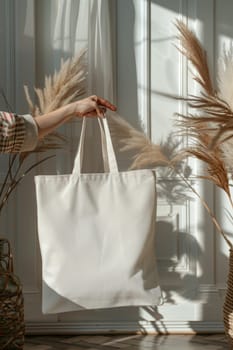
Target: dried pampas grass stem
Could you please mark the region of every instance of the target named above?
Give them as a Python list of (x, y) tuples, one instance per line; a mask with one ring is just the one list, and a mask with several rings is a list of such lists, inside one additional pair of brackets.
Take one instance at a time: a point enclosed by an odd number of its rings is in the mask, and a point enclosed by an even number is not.
[(109, 123), (112, 137), (115, 143), (119, 145), (121, 151), (137, 151), (133, 158), (134, 160), (131, 166), (131, 170), (132, 169), (142, 168), (146, 166), (168, 166), (170, 163), (170, 159), (166, 157), (160, 146), (152, 143), (148, 137), (142, 132), (136, 129), (123, 119), (119, 116), (115, 115), (110, 115), (109, 119)]
[(208, 65), (206, 52), (203, 48), (201, 44), (192, 31), (188, 29), (186, 25), (181, 21), (177, 20), (176, 25), (179, 32), (179, 40), (180, 38), (182, 48), (180, 49), (181, 53), (185, 55), (191, 62), (196, 69), (198, 74), (194, 74), (194, 79), (198, 82), (209, 95), (214, 95), (214, 89), (210, 75)]
[(86, 87), (87, 68), (86, 65), (86, 51), (82, 51), (79, 55), (65, 61), (61, 60), (61, 65), (59, 71), (54, 73), (54, 75), (52, 76), (45, 77), (45, 84), (44, 88), (34, 88), (38, 99), (38, 105), (34, 104), (32, 101), (27, 87), (25, 85), (25, 90), (26, 96), (30, 110), (31, 114), (35, 116), (39, 114), (44, 114), (52, 111), (62, 106), (72, 102), (76, 100), (85, 93)]
[[(61, 64), (60, 69), (51, 76), (45, 77), (45, 84), (43, 88), (35, 88), (36, 96), (38, 100), (38, 104), (33, 103), (27, 86), (24, 87), (26, 97), (30, 111), (30, 112), (34, 117), (43, 114), (48, 113), (80, 98), (86, 92), (87, 74), (86, 49), (76, 56), (65, 61), (61, 60)], [(49, 149), (57, 149), (63, 146), (65, 139), (63, 136), (56, 132), (52, 132), (39, 141), (33, 152), (40, 153), (48, 150)], [(28, 157), (28, 152), (21, 154), (21, 157)]]

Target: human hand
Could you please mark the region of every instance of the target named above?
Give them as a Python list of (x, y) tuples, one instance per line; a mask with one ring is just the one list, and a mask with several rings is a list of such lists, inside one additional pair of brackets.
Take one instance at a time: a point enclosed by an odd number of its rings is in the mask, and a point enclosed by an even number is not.
[(93, 95), (73, 103), (72, 104), (74, 109), (73, 114), (78, 117), (103, 117), (103, 116), (107, 109), (114, 111), (116, 111), (116, 106), (115, 106), (107, 100), (104, 99), (95, 95)]

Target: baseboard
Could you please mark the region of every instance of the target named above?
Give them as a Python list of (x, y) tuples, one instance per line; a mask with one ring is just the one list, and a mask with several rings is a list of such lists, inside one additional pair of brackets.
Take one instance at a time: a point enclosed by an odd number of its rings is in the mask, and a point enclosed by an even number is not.
[(132, 334), (138, 333), (139, 334), (184, 334), (207, 333), (223, 333), (224, 331), (223, 323), (219, 322), (191, 321), (177, 321), (157, 322), (142, 321), (138, 322), (94, 322), (66, 323), (62, 322), (56, 323), (52, 323), (26, 322), (26, 334), (30, 335), (37, 334), (107, 334), (121, 334), (125, 333)]

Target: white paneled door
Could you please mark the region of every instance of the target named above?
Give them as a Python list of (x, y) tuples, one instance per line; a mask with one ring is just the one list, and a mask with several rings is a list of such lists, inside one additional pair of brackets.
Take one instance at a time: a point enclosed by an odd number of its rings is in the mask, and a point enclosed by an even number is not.
[[(24, 181), (1, 217), (1, 229), (11, 241), (14, 251), (15, 266), (23, 284), (25, 299), (25, 314), (28, 332), (48, 332), (66, 333), (73, 332), (132, 331), (139, 330), (153, 332), (219, 331), (223, 330), (221, 309), (224, 295), (227, 266), (227, 256), (226, 247), (216, 234), (209, 218), (199, 201), (189, 193), (179, 178), (171, 178), (165, 171), (159, 170), (158, 175), (158, 203), (156, 233), (157, 237), (155, 249), (157, 253), (159, 272), (165, 303), (161, 306), (140, 308), (134, 307), (91, 311), (91, 310), (55, 315), (43, 315), (41, 311), (41, 263), (37, 237), (35, 197), (33, 179), (33, 174)], [(225, 43), (229, 45), (233, 37), (233, 29), (232, 22), (233, 4), (231, 0), (110, 0), (111, 7), (112, 39), (114, 57), (115, 95), (119, 113), (136, 127), (141, 126), (154, 142), (167, 142), (169, 147), (173, 147), (174, 139), (171, 135), (173, 128), (173, 116), (175, 112), (187, 113), (187, 108), (184, 104), (163, 96), (164, 94), (185, 95), (199, 91), (188, 73), (188, 64), (174, 45), (178, 45), (175, 23), (176, 19), (181, 19), (193, 29), (207, 50), (211, 69), (214, 74), (219, 56)], [(78, 11), (85, 11), (79, 0), (19, 0), (0, 0), (0, 38), (1, 42), (0, 75), (0, 83), (15, 111), (19, 113), (28, 112), (23, 91), (24, 83), (30, 87), (42, 84), (45, 75), (51, 73), (57, 68), (60, 57), (69, 57), (82, 45), (81, 41), (77, 43), (74, 39), (76, 31), (86, 30)], [(212, 186), (195, 178), (202, 166), (195, 162), (190, 162), (195, 187), (217, 213), (223, 224), (227, 225), (222, 218), (224, 199)], [(69, 172), (72, 162), (72, 152), (68, 153), (69, 157), (64, 152), (57, 154), (57, 161), (44, 167), (38, 172), (59, 171)], [(64, 129), (72, 143), (79, 133), (68, 126)], [(0, 180), (2, 181), (6, 168), (6, 157), (1, 156)], [(54, 36), (54, 29), (59, 21), (60, 31), (56, 31), (60, 36)], [(6, 108), (1, 98), (1, 109)], [(87, 39), (84, 34), (83, 43)]]

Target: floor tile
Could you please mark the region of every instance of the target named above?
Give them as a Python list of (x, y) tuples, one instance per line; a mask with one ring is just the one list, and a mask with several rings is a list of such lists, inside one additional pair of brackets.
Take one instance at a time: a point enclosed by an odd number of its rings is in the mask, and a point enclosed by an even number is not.
[(224, 334), (190, 335), (120, 335), (108, 335), (81, 335), (69, 336), (65, 335), (61, 336), (30, 336), (26, 338), (24, 350), (102, 350), (121, 350), (170, 350), (228, 350), (229, 348)]

